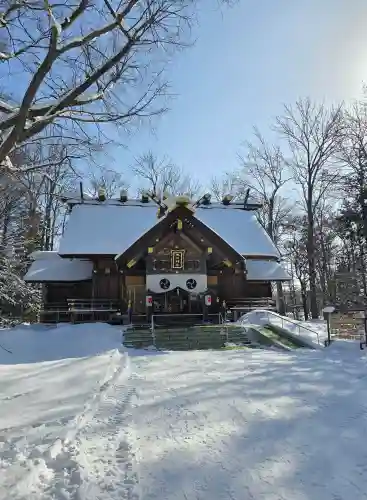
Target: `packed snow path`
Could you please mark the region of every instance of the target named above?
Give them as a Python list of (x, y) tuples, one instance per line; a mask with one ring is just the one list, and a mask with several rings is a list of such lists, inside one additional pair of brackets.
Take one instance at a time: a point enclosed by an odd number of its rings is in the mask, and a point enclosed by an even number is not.
[(134, 412), (135, 443), (138, 460), (139, 486), (142, 500), (251, 500), (367, 500), (367, 375), (365, 359), (358, 352), (358, 346), (354, 345), (349, 355), (335, 348), (321, 352), (301, 352), (286, 354), (269, 351), (190, 352), (134, 357), (131, 362), (135, 370), (138, 405)]

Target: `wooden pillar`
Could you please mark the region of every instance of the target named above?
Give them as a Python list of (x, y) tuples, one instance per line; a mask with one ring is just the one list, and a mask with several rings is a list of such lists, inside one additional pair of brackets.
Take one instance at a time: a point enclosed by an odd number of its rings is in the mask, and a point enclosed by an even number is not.
[(48, 303), (48, 285), (45, 283), (43, 283), (42, 286), (42, 298), (43, 306)]
[(223, 320), (224, 321), (226, 320), (227, 306), (225, 299), (224, 301), (223, 299), (221, 306), (221, 312)]
[(123, 309), (125, 305), (126, 307), (127, 299), (126, 280), (126, 276), (122, 269), (119, 272), (119, 292), (121, 307), (121, 312)]
[(128, 312), (128, 324), (132, 324), (132, 316), (133, 310), (131, 300), (129, 300), (128, 303), (127, 314)]

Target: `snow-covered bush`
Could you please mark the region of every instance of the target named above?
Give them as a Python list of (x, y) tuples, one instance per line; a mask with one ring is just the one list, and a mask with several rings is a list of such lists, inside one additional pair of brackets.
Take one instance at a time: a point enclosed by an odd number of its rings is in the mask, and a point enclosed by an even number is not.
[(19, 268), (19, 262), (15, 259), (6, 255), (4, 252), (0, 252), (0, 324), (5, 325), (14, 324), (25, 319), (35, 319), (38, 310), (40, 306), (41, 294), (39, 287), (24, 282)]

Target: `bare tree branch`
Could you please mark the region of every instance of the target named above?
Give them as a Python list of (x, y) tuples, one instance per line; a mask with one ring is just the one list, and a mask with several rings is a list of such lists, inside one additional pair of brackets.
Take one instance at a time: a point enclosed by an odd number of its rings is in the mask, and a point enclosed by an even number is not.
[(246, 150), (245, 155), (239, 155), (241, 168), (237, 175), (237, 182), (239, 186), (246, 186), (250, 187), (258, 201), (263, 205), (263, 209), (258, 212), (260, 222), (274, 242), (278, 244), (279, 242), (282, 224), (284, 220), (289, 214), (292, 209), (292, 204), (287, 202), (279, 193), (290, 179), (291, 175), (287, 167), (287, 163), (281, 151), (279, 146), (269, 145), (261, 134), (259, 130), (255, 128), (254, 130), (255, 142), (248, 141), (244, 143)]
[(169, 46), (182, 45), (184, 41), (185, 29), (189, 24), (195, 2), (188, 0), (101, 0), (98, 15), (95, 3), (90, 0), (82, 0), (76, 4), (71, 0), (52, 1), (48, 0), (20, 1), (6, 0), (6, 4), (0, 13), (0, 42), (4, 48), (0, 54), (0, 63), (7, 61), (9, 75), (24, 66), (23, 91), (12, 99), (3, 99), (0, 103), (2, 140), (0, 144), (0, 163), (5, 168), (4, 160), (18, 145), (41, 133), (50, 123), (68, 121), (99, 124), (113, 122), (126, 126), (134, 120), (164, 111), (165, 106), (152, 107), (157, 99), (166, 95), (167, 86), (161, 81), (162, 71), (155, 68), (151, 63), (158, 64), (157, 56)]
[(199, 194), (201, 187), (196, 180), (185, 174), (183, 170), (173, 163), (165, 158), (160, 159), (150, 151), (137, 158), (132, 168), (133, 173), (143, 181), (143, 188), (150, 190), (155, 196), (162, 196), (166, 192), (172, 195), (186, 194), (193, 198)]

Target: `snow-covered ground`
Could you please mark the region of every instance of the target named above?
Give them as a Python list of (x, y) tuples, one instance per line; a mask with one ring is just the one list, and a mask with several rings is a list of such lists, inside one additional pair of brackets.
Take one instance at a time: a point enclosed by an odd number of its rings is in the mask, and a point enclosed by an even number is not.
[(0, 499), (29, 500), (105, 500), (109, 499), (146, 500), (251, 500), (361, 500), (367, 498), (367, 449), (364, 438), (367, 432), (367, 367), (365, 354), (355, 342), (340, 341), (321, 351), (299, 350), (285, 353), (267, 350), (164, 352), (121, 350), (119, 329), (105, 325), (83, 325), (49, 329), (28, 327), (0, 331), (0, 343), (13, 353), (0, 352)]

